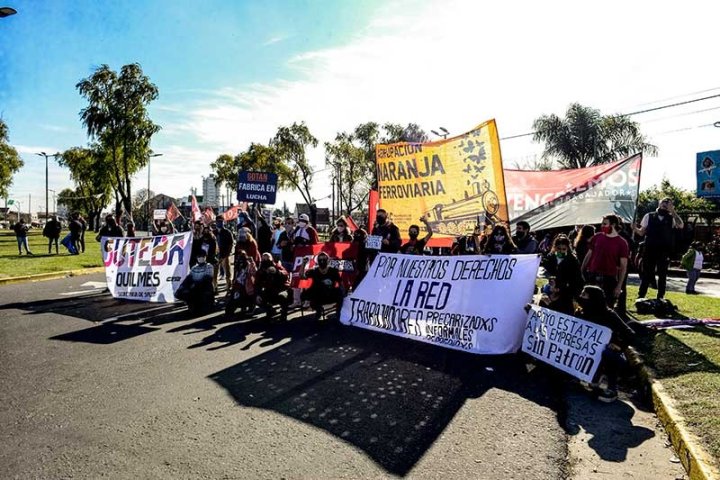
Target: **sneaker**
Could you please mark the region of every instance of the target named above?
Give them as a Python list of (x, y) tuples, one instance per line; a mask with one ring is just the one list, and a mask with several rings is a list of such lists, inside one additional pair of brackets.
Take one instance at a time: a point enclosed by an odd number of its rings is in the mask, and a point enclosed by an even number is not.
[(314, 318), (315, 321), (319, 321), (323, 318), (324, 314), (324, 309), (322, 308), (320, 308), (316, 310), (316, 312)]
[(610, 388), (601, 389), (598, 395), (598, 400), (604, 403), (611, 403), (617, 400), (618, 396), (616, 390)]

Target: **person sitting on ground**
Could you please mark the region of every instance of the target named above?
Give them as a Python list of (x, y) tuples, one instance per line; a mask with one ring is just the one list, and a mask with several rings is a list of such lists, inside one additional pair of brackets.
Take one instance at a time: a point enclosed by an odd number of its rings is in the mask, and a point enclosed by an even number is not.
[(62, 229), (62, 225), (58, 220), (56, 215), (53, 215), (49, 221), (45, 225), (43, 229), (43, 234), (48, 240), (48, 254), (51, 254), (53, 243), (55, 246), (56, 254), (59, 254), (59, 238), (61, 234)]
[(427, 243), (433, 234), (433, 230), (426, 217), (422, 216), (419, 220), (425, 224), (427, 233), (423, 239), (418, 240), (420, 229), (419, 225), (411, 225), (409, 228), (408, 233), (410, 240), (400, 247), (400, 253), (412, 255), (423, 255)]
[(557, 310), (571, 315), (574, 309), (573, 299), (578, 296), (583, 287), (584, 283), (580, 268), (580, 263), (573, 253), (570, 248), (570, 240), (564, 235), (558, 235), (554, 240), (549, 259), (545, 265), (547, 275), (555, 278), (555, 286), (560, 298), (554, 305), (562, 308)]
[(272, 319), (275, 314), (274, 305), (280, 305), (281, 309), (281, 313), (280, 320), (284, 321), (287, 320), (288, 307), (292, 300), (292, 291), (290, 287), (290, 278), (288, 272), (283, 268), (281, 264), (274, 262), (271, 253), (267, 252), (262, 254), (261, 261), (256, 274), (255, 288), (256, 298), (256, 303), (266, 310), (266, 319)]
[(20, 219), (20, 221), (14, 224), (13, 229), (15, 233), (18, 247), (19, 255), (22, 255), (22, 248), (24, 247), (26, 255), (34, 255), (29, 249), (27, 237), (29, 227), (26, 223), (24, 219)]
[(574, 306), (571, 301), (569, 306), (563, 297), (559, 288), (555, 277), (549, 277), (548, 282), (542, 289), (542, 294), (539, 303), (540, 306), (552, 310), (570, 315), (572, 315), (574, 311)]
[(255, 262), (247, 254), (244, 250), (236, 251), (234, 270), (235, 273), (232, 288), (228, 289), (226, 307), (225, 311), (227, 315), (232, 315), (238, 307), (242, 315), (253, 314), (255, 303), (255, 284), (257, 268)]
[(310, 302), (310, 306), (316, 311), (315, 320), (319, 320), (324, 315), (324, 305), (331, 303), (336, 306), (336, 313), (338, 317), (341, 309), (344, 294), (341, 284), (341, 280), (339, 272), (337, 268), (329, 266), (329, 256), (324, 252), (320, 252), (317, 256), (317, 267), (306, 270), (308, 259), (304, 259), (300, 272), (301, 279), (310, 279), (312, 283), (309, 287), (303, 290), (301, 296), (301, 300)]
[(686, 294), (694, 295), (700, 293), (695, 290), (695, 285), (700, 275), (703, 265), (704, 257), (703, 253), (705, 248), (701, 242), (696, 241), (691, 244), (689, 249), (683, 256), (681, 260), (681, 266), (687, 271), (688, 281), (685, 290)]
[(293, 246), (313, 245), (319, 243), (318, 233), (313, 226), (309, 224), (309, 216), (306, 214), (301, 214), (298, 219), (297, 226), (293, 233)]
[(175, 293), (175, 297), (187, 303), (189, 313), (194, 313), (204, 309), (212, 308), (214, 304), (214, 267), (207, 260), (203, 249), (197, 257), (197, 263), (190, 270), (187, 276), (182, 282)]
[(606, 382), (599, 381), (599, 400), (608, 403), (617, 400), (617, 391), (618, 379), (625, 369), (626, 361), (623, 351), (633, 340), (635, 333), (612, 309), (608, 308), (603, 289), (594, 285), (589, 285), (584, 287), (578, 299), (580, 308), (575, 312), (575, 316), (608, 328), (612, 329), (612, 336), (602, 355), (602, 360), (596, 375), (597, 380), (605, 376)]
[(538, 249), (538, 242), (530, 232), (530, 226), (528, 222), (524, 221), (519, 221), (516, 225), (516, 235), (512, 238), (517, 248), (517, 254), (535, 254)]
[(516, 252), (516, 248), (511, 238), (505, 225), (501, 224), (497, 224), (493, 228), (492, 232), (488, 238), (483, 251), (483, 254), (489, 255), (496, 254), (513, 254)]
[(344, 243), (349, 243), (353, 241), (353, 235), (349, 230), (346, 222), (342, 217), (336, 221), (336, 227), (331, 233), (329, 238), (329, 242)]
[(486, 238), (483, 234), (484, 230), (483, 225), (478, 223), (475, 226), (472, 234), (464, 236), (458, 237), (453, 244), (451, 251), (451, 255), (478, 255), (482, 252)]
[(240, 227), (237, 232), (237, 239), (235, 249), (236, 255), (241, 250), (246, 252), (247, 256), (253, 260), (256, 264), (259, 264), (261, 259), (261, 252), (260, 252), (256, 241), (248, 229), (244, 227)]
[(113, 215), (110, 214), (105, 217), (105, 225), (100, 229), (95, 237), (96, 241), (100, 242), (102, 237), (124, 237), (125, 235), (122, 228), (117, 224), (115, 219)]

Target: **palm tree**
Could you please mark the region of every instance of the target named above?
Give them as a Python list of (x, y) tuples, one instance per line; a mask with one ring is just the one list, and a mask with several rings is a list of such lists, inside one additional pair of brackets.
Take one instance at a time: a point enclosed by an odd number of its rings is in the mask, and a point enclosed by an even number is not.
[(569, 107), (563, 119), (554, 114), (541, 116), (533, 122), (534, 141), (546, 143), (542, 158), (556, 160), (563, 169), (581, 168), (615, 161), (633, 154), (642, 152), (653, 156), (657, 155), (657, 147), (649, 143), (641, 133), (637, 123), (622, 115), (603, 116), (599, 110), (573, 103)]

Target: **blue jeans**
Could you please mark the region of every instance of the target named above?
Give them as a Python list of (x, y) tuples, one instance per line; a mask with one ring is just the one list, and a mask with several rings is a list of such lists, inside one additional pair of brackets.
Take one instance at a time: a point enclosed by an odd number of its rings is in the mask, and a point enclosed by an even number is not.
[(686, 288), (686, 292), (695, 292), (695, 285), (700, 275), (700, 269), (693, 268), (687, 271), (688, 281)]
[(26, 253), (30, 253), (29, 250), (28, 245), (28, 241), (26, 236), (17, 236), (18, 250), (20, 255), (22, 252), (22, 248), (24, 247)]

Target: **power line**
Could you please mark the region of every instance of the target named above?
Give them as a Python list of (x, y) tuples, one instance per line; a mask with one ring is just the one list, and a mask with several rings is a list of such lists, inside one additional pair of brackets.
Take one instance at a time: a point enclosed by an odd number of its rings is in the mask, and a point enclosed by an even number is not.
[[(716, 98), (720, 98), (720, 94), (716, 94), (695, 99), (670, 104), (636, 111), (624, 114), (615, 115), (618, 117), (631, 116), (643, 114), (666, 109), (704, 101)], [(532, 132), (500, 138), (500, 140), (508, 140), (533, 135), (537, 132)]]

